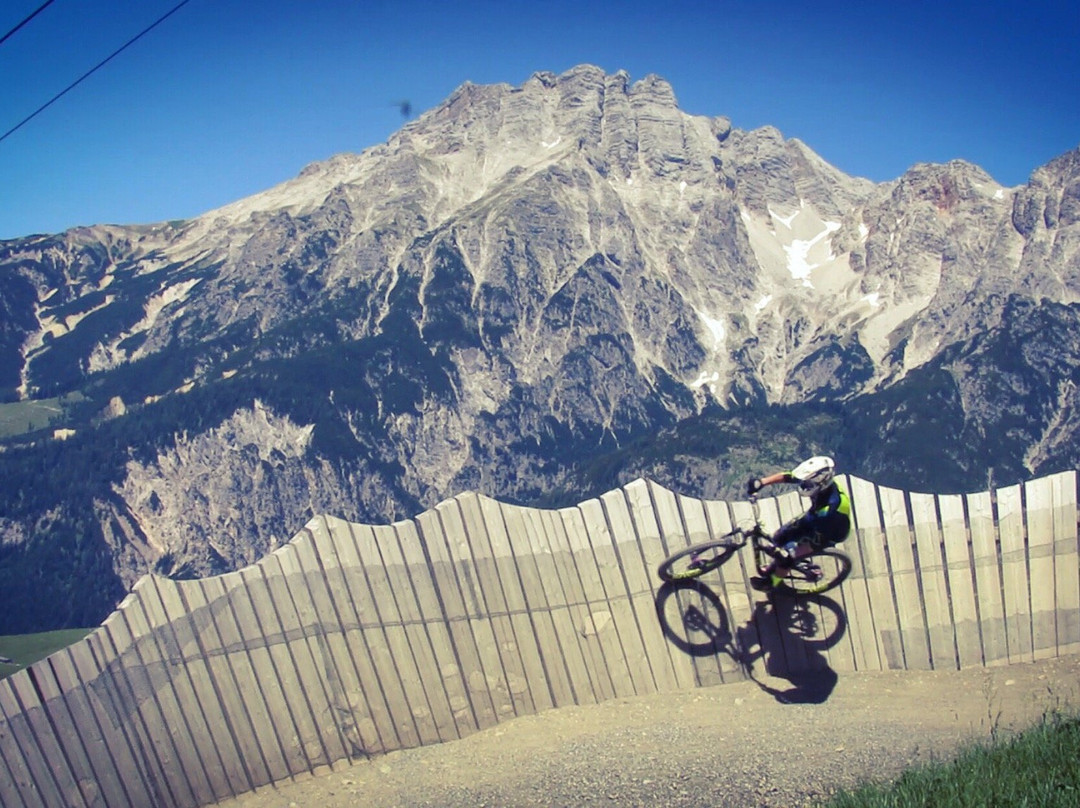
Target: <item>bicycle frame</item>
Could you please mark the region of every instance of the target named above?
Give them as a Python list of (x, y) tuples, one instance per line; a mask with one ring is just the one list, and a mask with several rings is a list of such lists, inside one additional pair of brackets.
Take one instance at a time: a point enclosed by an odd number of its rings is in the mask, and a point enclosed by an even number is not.
[[(754, 519), (754, 525), (748, 530), (754, 555), (754, 563), (759, 570), (766, 567), (776, 558), (766, 551), (762, 544), (762, 540), (767, 540), (774, 549), (779, 547), (772, 541), (772, 537), (761, 524), (761, 513), (757, 494), (752, 494), (748, 498), (752, 508)], [(811, 560), (816, 553), (812, 549), (807, 554), (791, 556), (789, 566), (792, 571), (805, 563), (813, 563)]]

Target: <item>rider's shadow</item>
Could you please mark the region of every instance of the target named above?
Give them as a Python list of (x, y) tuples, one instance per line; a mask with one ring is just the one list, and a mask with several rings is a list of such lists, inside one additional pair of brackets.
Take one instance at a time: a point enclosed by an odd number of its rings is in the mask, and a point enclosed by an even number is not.
[[(656, 596), (656, 611), (666, 638), (684, 652), (697, 658), (726, 655), (736, 662), (746, 676), (779, 701), (792, 704), (823, 703), (831, 694), (838, 679), (824, 652), (836, 644), (846, 632), (846, 616), (837, 602), (823, 595), (809, 596), (797, 600), (783, 597), (757, 601), (748, 622), (732, 630), (728, 613), (720, 596), (700, 580), (662, 585)], [(787, 680), (791, 687), (779, 687), (756, 676), (755, 663), (764, 662), (765, 673), (772, 679)]]
[(835, 600), (823, 595), (814, 595), (799, 599), (775, 598), (773, 602), (757, 601), (751, 620), (737, 631), (736, 645), (744, 649), (745, 660), (750, 668), (757, 659), (763, 660), (766, 674), (775, 679), (786, 680), (791, 686), (781, 688), (750, 675), (761, 688), (782, 703), (797, 704), (815, 704), (824, 702), (831, 695), (839, 676), (830, 666), (825, 651), (837, 644), (846, 632), (847, 622), (843, 609)]

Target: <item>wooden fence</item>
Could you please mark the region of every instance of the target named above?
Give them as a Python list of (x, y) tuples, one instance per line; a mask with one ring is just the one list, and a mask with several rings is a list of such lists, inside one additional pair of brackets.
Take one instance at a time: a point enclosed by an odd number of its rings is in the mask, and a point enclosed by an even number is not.
[[(798, 606), (770, 603), (746, 584), (752, 561), (747, 551), (694, 586), (659, 586), (655, 566), (670, 550), (723, 533), (750, 517), (749, 505), (687, 498), (643, 479), (572, 508), (549, 511), (510, 506), (475, 494), (460, 495), (411, 520), (388, 526), (355, 525), (330, 517), (315, 517), (291, 542), (251, 567), (219, 577), (186, 582), (145, 576), (104, 624), (82, 641), (0, 682), (0, 801), (5, 806), (202, 806), (281, 780), (388, 751), (457, 739), (508, 719), (556, 707), (742, 680), (752, 664), (778, 675), (996, 665), (1080, 652), (1080, 585), (1075, 472), (967, 497), (909, 494), (850, 478), (856, 530), (844, 546), (854, 559), (853, 574), (841, 589)], [(765, 501), (765, 522), (772, 527), (799, 511), (793, 494)]]

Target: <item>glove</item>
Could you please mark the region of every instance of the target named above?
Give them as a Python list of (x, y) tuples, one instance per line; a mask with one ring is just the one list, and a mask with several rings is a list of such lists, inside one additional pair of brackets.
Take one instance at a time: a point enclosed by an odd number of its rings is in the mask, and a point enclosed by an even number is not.
[(760, 479), (752, 476), (747, 483), (747, 493), (750, 497), (756, 494), (764, 487)]

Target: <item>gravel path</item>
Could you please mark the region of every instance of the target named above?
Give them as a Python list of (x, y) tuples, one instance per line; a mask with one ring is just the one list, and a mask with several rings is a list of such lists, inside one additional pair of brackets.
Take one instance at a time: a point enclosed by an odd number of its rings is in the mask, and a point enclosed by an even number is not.
[(807, 806), (816, 804), (838, 787), (894, 777), (909, 766), (947, 757), (972, 742), (1010, 735), (1052, 712), (1080, 713), (1080, 655), (1036, 663), (956, 672), (892, 672), (827, 676), (797, 682), (775, 678), (555, 710), (516, 719), (451, 743), (393, 753), (224, 801), (221, 808), (342, 808), (346, 806), (460, 808), (531, 806)]

